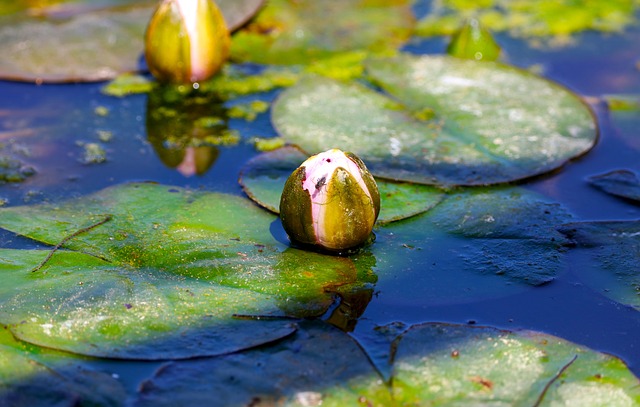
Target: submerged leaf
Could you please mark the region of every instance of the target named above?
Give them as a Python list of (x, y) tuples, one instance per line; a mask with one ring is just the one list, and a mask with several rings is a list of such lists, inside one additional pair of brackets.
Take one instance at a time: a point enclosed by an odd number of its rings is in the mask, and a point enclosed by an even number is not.
[[(374, 270), (380, 279), (376, 289), (381, 291), (381, 299), (410, 304), (438, 305), (464, 302), (513, 294), (523, 290), (528, 286), (537, 286), (553, 280), (564, 268), (564, 246), (568, 241), (554, 229), (572, 218), (561, 205), (547, 202), (537, 195), (516, 188), (494, 189), (474, 189), (452, 194), (431, 210), (415, 217), (378, 228), (376, 242), (368, 248), (379, 261)], [(385, 285), (385, 279), (393, 279), (393, 285)], [(407, 286), (420, 287), (420, 290), (406, 290)]]
[[(275, 213), (279, 212), (280, 199), (284, 185), (287, 179), (298, 166), (307, 159), (307, 155), (296, 148), (288, 146), (262, 154), (250, 160), (243, 169), (240, 175), (240, 182), (246, 194), (258, 204)], [(417, 215), (428, 210), (438, 204), (444, 196), (444, 192), (436, 188), (422, 185), (406, 183), (399, 183), (376, 179), (381, 199), (381, 210), (378, 219), (378, 224), (383, 224)]]
[(307, 406), (314, 405), (358, 405), (359, 401), (366, 399), (378, 405), (390, 405), (391, 397), (383, 383), (374, 380), (375, 373), (366, 356), (355, 342), (349, 336), (327, 324), (316, 322), (302, 323), (302, 329), (292, 337), (275, 345), (233, 355), (189, 362), (177, 362), (164, 366), (149, 380), (142, 384), (135, 406), (208, 405), (212, 406), (249, 405), (254, 404)]
[[(0, 78), (6, 79), (39, 82), (98, 81), (113, 78), (122, 73), (138, 71), (140, 58), (144, 47), (143, 42), (145, 29), (157, 2), (149, 0), (107, 0), (96, 3), (84, 0), (78, 4), (67, 1), (60, 5), (38, 10), (22, 9), (0, 16), (0, 54), (12, 56), (0, 59)], [(230, 29), (238, 28), (261, 7), (263, 0), (217, 0)]]
[(222, 194), (197, 192), (150, 184), (133, 184), (110, 188), (91, 196), (62, 204), (8, 208), (0, 211), (0, 226), (36, 240), (65, 248), (48, 259), (46, 251), (4, 251), (0, 253), (5, 283), (0, 290), (0, 322), (10, 325), (10, 329), (23, 340), (73, 352), (107, 357), (151, 359), (180, 358), (226, 353), (278, 339), (291, 333), (294, 328), (287, 320), (257, 321), (237, 318), (233, 315), (294, 316), (313, 316), (323, 314), (332, 302), (330, 291), (342, 285), (356, 283), (357, 273), (351, 260), (288, 248), (276, 242), (268, 231), (275, 218), (241, 198)]
[(586, 283), (595, 290), (614, 300), (640, 310), (640, 273), (638, 269), (640, 262), (640, 221), (609, 221), (607, 222), (580, 222), (563, 225), (560, 231), (577, 243), (579, 249), (586, 249), (584, 265), (579, 270)]
[(374, 175), (391, 179), (441, 185), (484, 185), (518, 180), (551, 171), (589, 150), (596, 142), (597, 132), (591, 112), (581, 100), (563, 88), (521, 70), (491, 62), (481, 63), (449, 57), (403, 55), (398, 57), (374, 59), (367, 63), (368, 74), (393, 98), (356, 83), (342, 83), (319, 77), (309, 78), (284, 92), (272, 108), (272, 119), (277, 131), (289, 142), (297, 145), (310, 154), (334, 147), (354, 152), (364, 160)]
[(616, 170), (603, 174), (595, 175), (588, 178), (588, 182), (592, 185), (600, 189), (609, 194), (636, 201), (640, 201), (640, 179), (637, 174), (629, 170)]

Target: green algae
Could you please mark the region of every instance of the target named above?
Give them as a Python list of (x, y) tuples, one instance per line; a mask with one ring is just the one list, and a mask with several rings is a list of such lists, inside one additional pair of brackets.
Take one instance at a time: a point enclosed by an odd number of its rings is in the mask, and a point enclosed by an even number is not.
[(495, 32), (506, 32), (515, 37), (548, 39), (550, 44), (566, 44), (573, 35), (590, 30), (611, 33), (620, 33), (636, 21), (634, 14), (640, 5), (639, 0), (614, 0), (605, 2), (588, 0), (543, 0), (539, 1), (525, 0), (486, 0), (482, 1), (462, 0), (444, 0), (435, 3), (430, 13), (418, 22), (415, 35), (424, 36), (451, 35), (469, 18), (475, 18), (486, 28)]

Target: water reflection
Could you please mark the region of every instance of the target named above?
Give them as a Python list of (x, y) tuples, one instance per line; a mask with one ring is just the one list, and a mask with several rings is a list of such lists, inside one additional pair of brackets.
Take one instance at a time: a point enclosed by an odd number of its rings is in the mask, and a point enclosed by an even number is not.
[(353, 332), (359, 319), (364, 313), (373, 298), (378, 277), (375, 271), (377, 261), (375, 256), (370, 249), (370, 246), (362, 249), (357, 253), (349, 257), (353, 263), (357, 274), (357, 282), (346, 286), (339, 287), (336, 291), (340, 298), (339, 304), (331, 311), (326, 319), (327, 322), (346, 332)]
[(205, 174), (213, 165), (219, 156), (218, 146), (222, 144), (229, 144), (234, 142), (233, 134), (228, 128), (228, 115), (222, 101), (210, 94), (204, 94), (196, 91), (184, 92), (178, 88), (168, 86), (155, 89), (148, 95), (146, 114), (146, 120), (147, 138), (163, 164), (176, 170), (186, 177)]

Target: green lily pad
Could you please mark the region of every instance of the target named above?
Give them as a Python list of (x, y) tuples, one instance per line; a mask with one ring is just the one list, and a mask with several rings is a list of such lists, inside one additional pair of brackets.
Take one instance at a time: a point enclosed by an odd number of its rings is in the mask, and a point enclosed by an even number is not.
[(344, 333), (316, 323), (305, 323), (295, 336), (275, 345), (238, 354), (203, 360), (173, 362), (159, 369), (154, 376), (142, 385), (135, 406), (194, 405), (221, 405), (277, 404), (296, 406), (327, 406), (484, 405), (594, 405), (631, 406), (640, 402), (640, 388), (638, 380), (619, 359), (571, 343), (553, 336), (529, 331), (515, 332), (503, 331), (492, 328), (432, 323), (414, 326), (399, 336), (390, 347), (393, 376), (389, 382), (383, 381), (362, 350)]
[(600, 405), (631, 406), (640, 403), (640, 382), (620, 360), (612, 356), (596, 352), (550, 335), (528, 331), (515, 332), (503, 331), (488, 327), (473, 327), (461, 325), (435, 324), (424, 324), (413, 327), (399, 337), (394, 345), (396, 350), (393, 361), (393, 386), (394, 396), (405, 405), (419, 404), (424, 405), (572, 405), (593, 406)]
[[(243, 169), (240, 175), (240, 182), (245, 192), (250, 198), (263, 207), (277, 214), (279, 210), (280, 197), (286, 181), (293, 171), (297, 168), (309, 157), (297, 148), (288, 146), (270, 152), (264, 153), (250, 160)], [(378, 179), (377, 183), (381, 198), (381, 211), (377, 222), (382, 224), (410, 217), (426, 211), (438, 204), (444, 195), (443, 191), (428, 186), (405, 183), (396, 183)]]
[[(138, 71), (140, 58), (144, 47), (144, 31), (157, 2), (149, 0), (105, 0), (98, 2), (61, 2), (57, 5), (41, 8), (30, 8), (26, 5), (12, 13), (0, 14), (0, 54), (12, 56), (0, 59), (0, 79), (41, 82), (99, 81), (113, 78), (122, 73)], [(245, 23), (262, 6), (263, 0), (217, 0), (231, 30), (236, 29)]]
[(585, 250), (585, 256), (581, 262), (580, 274), (588, 285), (595, 290), (616, 301), (640, 310), (640, 274), (637, 269), (640, 261), (640, 221), (604, 221), (602, 222), (580, 222), (563, 225), (560, 231), (577, 243), (579, 249)]
[(566, 89), (521, 70), (492, 62), (481, 63), (444, 56), (402, 56), (369, 60), (367, 70), (374, 82), (385, 90), (388, 96), (357, 83), (343, 83), (320, 77), (309, 78), (284, 91), (273, 107), (272, 118), (275, 127), (281, 136), (310, 154), (335, 147), (354, 152), (364, 160), (374, 175), (390, 179), (440, 185), (485, 185), (514, 181), (544, 173), (559, 168), (569, 160), (588, 151), (596, 142), (597, 132), (593, 117), (588, 107)]
[[(565, 268), (564, 246), (570, 242), (554, 229), (571, 220), (571, 215), (561, 206), (546, 201), (537, 195), (518, 188), (475, 188), (450, 195), (434, 208), (425, 213), (406, 220), (385, 225), (376, 230), (377, 240), (368, 249), (379, 262), (373, 269), (380, 279), (376, 287), (379, 292), (377, 303), (407, 304), (436, 305), (467, 302), (515, 294), (530, 287), (544, 284), (556, 278)], [(406, 290), (409, 285), (420, 288), (420, 290)]]
[(17, 341), (6, 328), (0, 326), (0, 406), (27, 407), (48, 406), (71, 407), (81, 405), (120, 406), (124, 404), (126, 397), (125, 390), (118, 381), (108, 374), (87, 369), (83, 364), (83, 360), (65, 353), (40, 348)]
[(294, 2), (285, 0), (271, 0), (253, 22), (234, 36), (230, 56), (235, 60), (269, 64), (304, 64), (327, 58), (346, 51), (365, 50), (373, 52), (383, 52), (396, 50), (409, 39), (415, 21), (411, 9), (411, 0), (387, 0), (362, 2), (358, 0), (328, 1), (303, 0)]
[(61, 204), (7, 208), (0, 211), (0, 227), (48, 244), (65, 247), (47, 260), (47, 251), (2, 251), (0, 255), (5, 282), (0, 290), (0, 322), (7, 324), (19, 339), (41, 345), (89, 355), (119, 358), (152, 359), (181, 358), (225, 353), (275, 340), (291, 333), (296, 328), (287, 320), (258, 321), (233, 316), (304, 317), (322, 315), (333, 301), (330, 292), (343, 285), (357, 283), (357, 270), (351, 260), (288, 248), (276, 242), (268, 230), (275, 218), (242, 198), (223, 194), (197, 192), (151, 184), (132, 184), (110, 188), (91, 196)]
[(636, 201), (640, 201), (640, 179), (637, 174), (629, 170), (616, 170), (601, 174), (592, 176), (588, 178), (588, 182), (592, 185), (612, 195)]

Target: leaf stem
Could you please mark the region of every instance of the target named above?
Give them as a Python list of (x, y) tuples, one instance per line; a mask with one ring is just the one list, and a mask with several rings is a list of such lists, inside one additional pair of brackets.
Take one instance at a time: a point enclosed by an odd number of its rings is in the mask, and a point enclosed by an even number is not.
[(570, 367), (570, 365), (574, 363), (578, 357), (577, 353), (572, 359), (559, 369), (559, 370), (544, 387), (543, 390), (534, 404), (533, 407), (539, 407), (541, 404), (549, 389), (554, 382), (558, 380), (561, 375)]
[(89, 231), (99, 226), (104, 224), (112, 219), (112, 215), (108, 214), (103, 219), (96, 223), (83, 228), (76, 231), (63, 239), (51, 249), (49, 253), (45, 259), (38, 265), (31, 270), (31, 272), (35, 272), (41, 269), (52, 257), (55, 253), (59, 249), (70, 240), (77, 236), (81, 234)]

